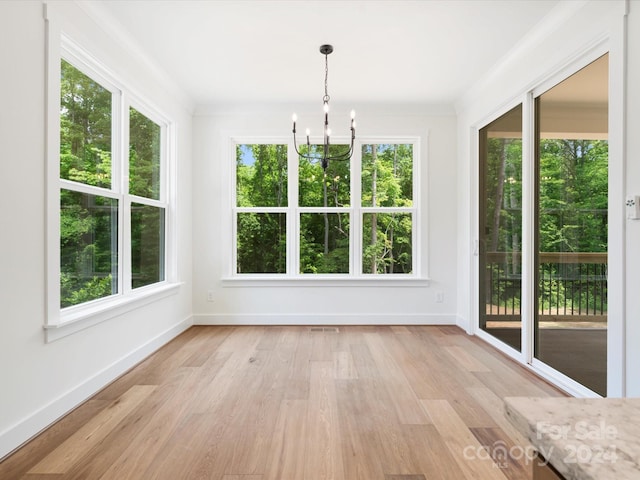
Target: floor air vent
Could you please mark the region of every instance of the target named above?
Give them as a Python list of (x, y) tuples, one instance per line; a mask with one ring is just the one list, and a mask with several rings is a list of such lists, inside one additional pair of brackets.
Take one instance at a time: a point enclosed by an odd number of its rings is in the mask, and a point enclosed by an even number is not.
[(339, 333), (339, 329), (336, 327), (311, 327), (309, 331), (312, 333), (324, 332), (327, 333)]

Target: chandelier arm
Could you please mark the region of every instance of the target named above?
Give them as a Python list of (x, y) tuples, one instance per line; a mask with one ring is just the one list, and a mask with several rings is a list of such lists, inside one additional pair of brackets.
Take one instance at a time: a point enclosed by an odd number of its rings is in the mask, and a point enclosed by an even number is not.
[(294, 129), (293, 134), (294, 148), (299, 157), (301, 157), (310, 160), (314, 160), (317, 158), (316, 157), (306, 154), (301, 153), (298, 148), (297, 143), (295, 132), (295, 130)]
[(350, 144), (348, 149), (346, 152), (336, 155), (332, 157), (329, 157), (329, 160), (349, 160), (353, 154), (354, 141), (354, 137), (352, 136)]

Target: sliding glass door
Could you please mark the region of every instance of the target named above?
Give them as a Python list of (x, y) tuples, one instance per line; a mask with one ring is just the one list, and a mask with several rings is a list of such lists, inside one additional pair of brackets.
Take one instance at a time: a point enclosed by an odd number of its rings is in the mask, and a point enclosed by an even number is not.
[[(526, 355), (526, 361), (543, 368), (539, 362), (570, 379), (598, 394), (606, 396), (607, 372), (608, 134), (608, 55), (605, 55), (550, 88), (541, 89), (524, 109), (520, 104), (479, 130), (478, 304), (480, 329), (513, 349)], [(523, 129), (523, 110), (531, 112), (532, 124)], [(523, 197), (523, 185), (527, 186), (530, 195)], [(523, 144), (531, 146), (528, 156), (523, 150)], [(534, 233), (523, 235), (523, 221), (527, 222), (525, 231)]]
[(522, 105), (519, 105), (480, 130), (480, 183), (479, 246), (480, 275), (479, 282), (480, 314), (480, 328), (517, 350), (521, 350), (521, 288), (522, 200)]
[(536, 358), (601, 395), (606, 396), (607, 322), (608, 149), (607, 133), (608, 117), (608, 59), (605, 55), (536, 98), (536, 161), (537, 177), (536, 248), (537, 284), (535, 316), (534, 353)]

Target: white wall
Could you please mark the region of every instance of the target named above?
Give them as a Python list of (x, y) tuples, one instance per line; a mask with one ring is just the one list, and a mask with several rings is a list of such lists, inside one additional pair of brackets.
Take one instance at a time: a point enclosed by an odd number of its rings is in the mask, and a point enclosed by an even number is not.
[(191, 115), (187, 107), (174, 100), (178, 95), (158, 85), (155, 74), (142, 67), (142, 62), (132, 56), (73, 3), (61, 3), (56, 5), (67, 30), (77, 41), (104, 62), (128, 84), (144, 95), (178, 123), (178, 205), (179, 279), (184, 282), (178, 293), (59, 340), (46, 344), (43, 328), (45, 321), (45, 46), (45, 24), (41, 2), (3, 1), (0, 5), (0, 62), (3, 66), (0, 78), (2, 105), (0, 116), (0, 204), (0, 390), (0, 458), (120, 374), (130, 366), (190, 325), (191, 301)]
[[(627, 345), (637, 344), (640, 339), (640, 329), (631, 325), (630, 320), (640, 312), (640, 303), (631, 304), (633, 297), (637, 297), (638, 281), (632, 278), (631, 245), (637, 245), (640, 232), (640, 224), (624, 221), (625, 207), (624, 169), (627, 169), (627, 188), (636, 184), (636, 191), (640, 192), (640, 174), (630, 155), (626, 163), (623, 153), (624, 143), (624, 108), (628, 108), (630, 121), (626, 131), (631, 141), (631, 120), (635, 119), (636, 133), (638, 128), (638, 98), (635, 92), (626, 98), (622, 87), (624, 76), (624, 15), (626, 4), (624, 0), (599, 1), (594, 0), (583, 2), (560, 2), (553, 18), (549, 18), (538, 26), (537, 34), (524, 39), (520, 44), (515, 45), (510, 55), (485, 78), (480, 80), (457, 105), (458, 119), (458, 184), (459, 198), (458, 225), (458, 274), (460, 291), (457, 308), (460, 326), (474, 332), (477, 313), (474, 297), (477, 286), (475, 280), (477, 264), (473, 252), (474, 242), (477, 238), (477, 155), (474, 131), (503, 112), (504, 108), (518, 101), (524, 101), (526, 93), (560, 71), (598, 45), (605, 45), (609, 50), (610, 69), (609, 140), (610, 144), (609, 275), (609, 395), (622, 395), (640, 391), (640, 382), (629, 366), (632, 358), (638, 366), (638, 355), (627, 348), (627, 378), (623, 376), (625, 334)], [(637, 84), (640, 76), (640, 62), (630, 59), (640, 56), (638, 33), (640, 22), (636, 17), (629, 40), (629, 85)], [(640, 3), (634, 0), (630, 3), (637, 10)], [(526, 352), (520, 359), (526, 362)], [(629, 255), (625, 263), (625, 249)], [(637, 141), (637, 132), (632, 141)], [(625, 316), (625, 297), (627, 312)]]
[[(626, 192), (630, 195), (640, 195), (640, 88), (640, 21), (640, 2), (635, 0), (630, 3), (628, 18), (627, 59), (627, 86), (626, 165)], [(626, 392), (628, 396), (640, 397), (640, 294), (640, 278), (638, 274), (640, 267), (640, 221), (626, 221), (627, 230), (626, 235), (626, 317), (626, 375), (627, 379)]]
[[(436, 109), (434, 114), (417, 113), (421, 109), (411, 108), (391, 110), (380, 106), (356, 106), (358, 113), (358, 135), (421, 136), (422, 244), (418, 246), (423, 256), (422, 268), (428, 268), (429, 286), (382, 287), (252, 286), (233, 287), (223, 286), (221, 279), (230, 275), (231, 234), (232, 218), (229, 201), (233, 159), (228, 156), (228, 139), (233, 136), (253, 136), (278, 135), (288, 139), (291, 130), (290, 119), (292, 110), (280, 105), (249, 112), (238, 109), (225, 113), (197, 115), (194, 121), (194, 259), (194, 322), (204, 324), (229, 323), (336, 323), (455, 323), (456, 287), (456, 209), (457, 201), (455, 189), (456, 163), (455, 117), (452, 110)], [(349, 122), (335, 114), (331, 117), (335, 132)], [(435, 291), (444, 292), (444, 303), (435, 303)], [(308, 116), (309, 126), (321, 121), (320, 117)], [(215, 302), (211, 303), (206, 299), (208, 290), (213, 290)], [(299, 124), (307, 124), (303, 114)], [(332, 106), (332, 111), (341, 111), (339, 107)]]

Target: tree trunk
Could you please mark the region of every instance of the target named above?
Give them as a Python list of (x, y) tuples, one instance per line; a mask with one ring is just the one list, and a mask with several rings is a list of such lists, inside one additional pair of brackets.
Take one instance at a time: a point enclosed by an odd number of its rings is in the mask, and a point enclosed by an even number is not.
[[(323, 212), (324, 220), (324, 255), (328, 255), (329, 251), (329, 227), (328, 212)], [(326, 172), (323, 176), (323, 206), (326, 208), (328, 205), (327, 180)]]
[[(371, 262), (371, 273), (377, 273), (377, 255), (376, 251), (377, 235), (377, 214), (372, 212), (371, 239), (371, 245), (374, 247)], [(377, 174), (377, 145), (372, 145), (372, 207), (376, 207)]]
[[(389, 237), (390, 246), (389, 251), (389, 260), (390, 258), (389, 267), (389, 273), (394, 273), (394, 223), (392, 222), (390, 226)], [(393, 174), (394, 178), (397, 178), (397, 144), (394, 144), (393, 161)], [(393, 206), (396, 206), (395, 198)]]
[(499, 169), (497, 182), (493, 216), (493, 224), (491, 234), (492, 235), (490, 249), (491, 252), (496, 252), (498, 247), (499, 237), (500, 220), (504, 193), (505, 170), (506, 164), (506, 143), (507, 139), (503, 138), (501, 140), (501, 148), (499, 158)]

